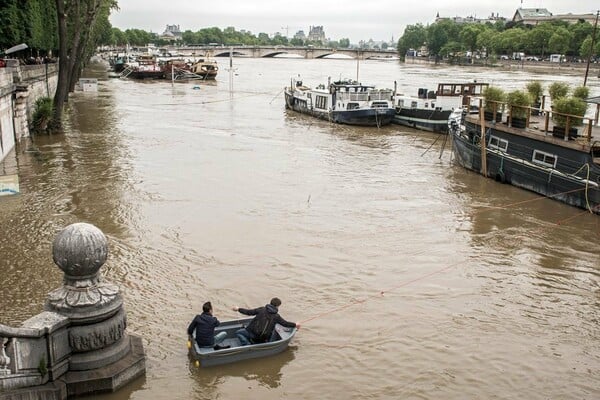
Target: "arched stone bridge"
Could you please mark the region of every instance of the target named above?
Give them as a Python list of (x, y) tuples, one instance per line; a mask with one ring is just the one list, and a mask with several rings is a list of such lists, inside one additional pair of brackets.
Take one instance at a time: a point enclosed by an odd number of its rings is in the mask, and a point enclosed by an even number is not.
[(231, 51), (234, 56), (241, 57), (264, 58), (269, 58), (284, 54), (297, 55), (309, 59), (323, 58), (330, 55), (345, 55), (355, 59), (358, 58), (362, 60), (373, 58), (389, 58), (396, 57), (397, 53), (395, 49), (389, 50), (339, 49), (314, 47), (308, 46), (304, 47), (286, 46), (188, 46), (169, 48), (169, 51), (176, 51), (180, 53), (196, 53), (196, 55), (208, 55), (214, 57), (229, 57)]

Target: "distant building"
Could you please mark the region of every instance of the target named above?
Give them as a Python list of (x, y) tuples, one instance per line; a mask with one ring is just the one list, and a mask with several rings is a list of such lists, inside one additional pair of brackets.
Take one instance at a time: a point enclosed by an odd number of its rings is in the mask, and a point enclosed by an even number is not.
[(516, 23), (521, 23), (525, 25), (536, 25), (543, 22), (558, 21), (564, 21), (573, 24), (577, 23), (580, 21), (586, 21), (592, 24), (594, 24), (596, 16), (592, 13), (586, 14), (558, 14), (554, 15), (545, 8), (518, 8), (513, 17), (512, 21)]
[(521, 22), (527, 25), (534, 25), (538, 23), (538, 21), (551, 19), (552, 15), (553, 14), (544, 8), (518, 8), (515, 13), (512, 20), (514, 22)]
[(172, 41), (177, 41), (182, 39), (182, 33), (179, 25), (166, 25), (166, 28), (164, 32), (160, 35), (159, 36), (160, 39), (169, 41), (174, 42)]
[(449, 20), (454, 22), (458, 24), (475, 23), (484, 24), (489, 22), (494, 23), (498, 21), (505, 23), (507, 22), (507, 18), (499, 16), (499, 13), (492, 13), (489, 17), (485, 18), (478, 18), (475, 16), (471, 16), (463, 17), (459, 16), (451, 17), (440, 17), (439, 11), (436, 16), (435, 23), (444, 20)]
[(308, 38), (306, 38), (310, 41), (316, 41), (324, 43), (326, 42), (325, 32), (324, 34), (323, 26), (311, 26), (309, 31)]
[(298, 30), (300, 31), (297, 31), (293, 38), (296, 39), (302, 40), (302, 41), (306, 40), (306, 36), (303, 30)]

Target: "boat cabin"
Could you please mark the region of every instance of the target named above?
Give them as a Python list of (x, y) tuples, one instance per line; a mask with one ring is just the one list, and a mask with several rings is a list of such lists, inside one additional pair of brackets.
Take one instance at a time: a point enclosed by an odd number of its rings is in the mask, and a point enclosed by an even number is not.
[(156, 64), (157, 60), (156, 56), (149, 54), (145, 54), (143, 55), (139, 55), (137, 58), (137, 62), (141, 65), (147, 65)]
[(490, 85), (487, 83), (468, 82), (470, 83), (442, 83), (438, 84), (438, 87), (434, 98), (442, 96), (451, 97), (463, 96), (463, 106), (469, 105), (469, 99), (475, 97), (482, 97), (484, 90)]
[(333, 96), (332, 101), (335, 103), (337, 111), (342, 109), (349, 110), (358, 109), (367, 105), (371, 108), (388, 108), (392, 106), (391, 102), (393, 97), (393, 91), (390, 89), (380, 89), (376, 90), (374, 86), (370, 85), (363, 85), (355, 81), (339, 81), (330, 84), (330, 91)]

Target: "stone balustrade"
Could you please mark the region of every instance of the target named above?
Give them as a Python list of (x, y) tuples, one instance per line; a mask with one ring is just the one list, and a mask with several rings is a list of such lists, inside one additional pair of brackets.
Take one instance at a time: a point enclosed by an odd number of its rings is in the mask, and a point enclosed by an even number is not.
[[(68, 319), (57, 314), (45, 312), (24, 322), (22, 327), (16, 328), (0, 325), (0, 339), (4, 343), (0, 352), (0, 390), (7, 390), (42, 385), (53, 379), (65, 373), (68, 368), (68, 350), (63, 346), (61, 351), (60, 343), (61, 339), (67, 336)], [(48, 344), (53, 344), (49, 348)]]
[(145, 359), (141, 338), (126, 332), (126, 315), (118, 286), (102, 280), (99, 271), (108, 257), (108, 243), (103, 233), (91, 224), (79, 223), (70, 225), (58, 234), (53, 243), (53, 260), (64, 273), (64, 284), (49, 294), (45, 306), (45, 311), (23, 322), (21, 327), (15, 328), (0, 324), (0, 400), (34, 398), (60, 399), (93, 393), (114, 391), (145, 373)]

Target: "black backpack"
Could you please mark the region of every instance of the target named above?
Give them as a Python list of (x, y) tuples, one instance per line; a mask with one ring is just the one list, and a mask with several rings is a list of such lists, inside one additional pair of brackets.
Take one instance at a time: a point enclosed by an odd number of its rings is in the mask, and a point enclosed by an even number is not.
[(256, 315), (253, 321), (252, 327), (255, 338), (255, 342), (260, 343), (265, 342), (270, 339), (273, 327), (273, 322), (277, 314), (270, 313), (265, 309)]

